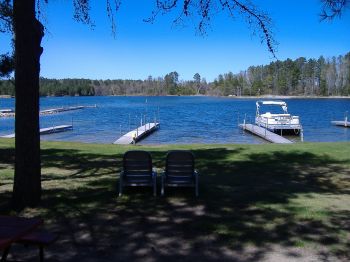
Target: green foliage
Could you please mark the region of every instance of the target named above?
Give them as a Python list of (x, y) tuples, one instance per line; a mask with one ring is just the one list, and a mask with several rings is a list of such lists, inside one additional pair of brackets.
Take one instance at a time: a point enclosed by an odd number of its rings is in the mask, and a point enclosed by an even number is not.
[(0, 33), (10, 32), (12, 29), (12, 9), (11, 0), (0, 0)]
[(13, 96), (15, 95), (15, 88), (13, 83), (13, 79), (11, 80), (4, 80), (0, 81), (0, 95), (4, 95)]
[(179, 90), (178, 85), (179, 78), (178, 80), (179, 74), (175, 71), (166, 75), (164, 78), (166, 90), (167, 90), (168, 94), (173, 95), (179, 94)]
[(14, 69), (14, 61), (13, 57), (8, 54), (2, 54), (4, 55), (0, 55), (0, 78), (8, 78), (13, 71)]
[(250, 66), (247, 70), (234, 75), (230, 72), (224, 75), (220, 74), (211, 85), (209, 93), (217, 95), (244, 95), (255, 96), (267, 94), (276, 95), (293, 95), (312, 96), (349, 95), (350, 85), (350, 52), (343, 56), (334, 57), (327, 60), (321, 56), (320, 58), (307, 60), (303, 56), (295, 60), (288, 59), (284, 61), (276, 61), (264, 66)]
[[(231, 72), (219, 75), (213, 82), (208, 84), (197, 72), (191, 81), (179, 81), (179, 74), (175, 71), (166, 74), (164, 78), (160, 77), (156, 78), (150, 76), (145, 80), (124, 80), (120, 79), (114, 80), (64, 79), (63, 80), (40, 78), (40, 96), (79, 96), (122, 95), (149, 95), (153, 96), (164, 95), (193, 95), (200, 94), (209, 95), (232, 96), (286, 95), (307, 96), (324, 96), (341, 95), (346, 96), (350, 95), (350, 52), (345, 55), (326, 59), (322, 56), (317, 59), (308, 59), (301, 57), (294, 60), (288, 59), (284, 61), (274, 61), (267, 65), (255, 66), (251, 66), (245, 71), (235, 74)], [(0, 95), (14, 95), (14, 87), (12, 81), (0, 81)]]
[(40, 96), (63, 96), (67, 95), (72, 96), (88, 96), (95, 95), (94, 89), (92, 85), (92, 81), (84, 79), (61, 79), (63, 80), (50, 79), (40, 78)]
[[(161, 95), (193, 95), (197, 94), (198, 85), (193, 81), (188, 81), (180, 82), (178, 79), (179, 76), (177, 72), (171, 72), (163, 78), (154, 79), (150, 77), (146, 80), (123, 80), (119, 79), (115, 80), (100, 80), (78, 79), (52, 79), (40, 78), (40, 96), (90, 96), (113, 95), (152, 95), (156, 96)], [(9, 95), (14, 96), (14, 86), (12, 81), (0, 81), (0, 95)], [(206, 91), (206, 83), (201, 81), (200, 85)]]
[(193, 76), (193, 80), (194, 79), (196, 83), (200, 83), (201, 79), (201, 77), (199, 73), (197, 73)]

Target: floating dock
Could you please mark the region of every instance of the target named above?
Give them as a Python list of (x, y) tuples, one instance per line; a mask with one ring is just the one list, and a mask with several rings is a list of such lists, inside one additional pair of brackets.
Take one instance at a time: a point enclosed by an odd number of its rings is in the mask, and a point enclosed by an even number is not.
[(95, 108), (98, 106), (94, 105), (92, 106), (75, 106), (65, 107), (49, 109), (40, 111), (39, 114), (42, 115), (47, 115), (59, 113), (69, 111), (77, 110), (87, 108)]
[[(73, 126), (71, 125), (59, 125), (61, 126), (56, 126), (45, 128), (40, 129), (40, 131), (39, 131), (41, 135), (56, 133), (61, 132), (68, 131), (73, 129)], [(1, 138), (15, 138), (15, 134), (11, 134), (9, 135), (1, 136)]]
[(344, 121), (331, 121), (332, 124), (337, 126), (346, 127), (350, 127), (350, 122), (348, 120), (348, 111), (346, 111), (344, 115)]
[(248, 124), (242, 124), (238, 125), (244, 130), (247, 131), (251, 132), (251, 133), (260, 137), (272, 143), (289, 144), (293, 143), (293, 142), (285, 138), (270, 131), (265, 128), (257, 126), (258, 125)]
[(346, 127), (350, 127), (350, 122), (348, 120), (347, 113), (346, 111), (346, 115), (344, 121), (331, 121), (332, 124), (338, 126)]
[(350, 122), (348, 121), (332, 121), (332, 125), (333, 124), (337, 126), (350, 127)]
[(139, 127), (138, 128), (131, 131), (122, 136), (114, 142), (112, 143), (115, 144), (125, 145), (130, 144), (134, 144), (143, 138), (151, 133), (152, 133), (158, 129), (160, 125), (159, 123), (146, 123), (146, 124)]
[[(95, 108), (98, 106), (94, 105), (92, 106), (77, 106), (63, 107), (50, 109), (44, 110), (39, 111), (39, 115), (48, 115), (55, 114), (63, 112), (77, 110), (87, 108)], [(0, 110), (0, 116), (3, 117), (14, 117), (15, 115), (15, 111), (11, 109), (2, 109), (4, 110)]]
[(0, 113), (11, 113), (15, 111), (12, 109), (0, 109)]
[(0, 109), (0, 117), (9, 117), (14, 116), (14, 110), (12, 109)]

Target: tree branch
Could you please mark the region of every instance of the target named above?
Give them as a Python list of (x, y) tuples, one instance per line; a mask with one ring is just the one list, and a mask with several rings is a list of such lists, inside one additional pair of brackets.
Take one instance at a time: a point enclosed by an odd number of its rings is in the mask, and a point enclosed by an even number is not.
[[(111, 23), (112, 34), (115, 38), (116, 32), (116, 27), (115, 18), (114, 20), (115, 14), (119, 9), (121, 4), (121, 0), (113, 0), (114, 6), (114, 8), (112, 8), (111, 0), (106, 0), (107, 12), (108, 18), (110, 19)], [(114, 10), (116, 11), (113, 11)]]
[(349, 0), (321, 0), (322, 4), (323, 2), (323, 7), (320, 16), (321, 21), (327, 20), (330, 21), (338, 17), (341, 17), (342, 14), (346, 8), (349, 4)]
[(0, 0), (0, 31), (1, 33), (10, 32), (12, 29), (12, 15), (13, 17), (12, 10), (12, 6), (10, 0)]
[(252, 17), (257, 21), (258, 26), (263, 34), (261, 38), (262, 38), (262, 41), (266, 40), (266, 44), (270, 53), (272, 54), (274, 58), (276, 58), (275, 51), (276, 53), (275, 49), (276, 43), (273, 37), (273, 34), (270, 28), (271, 22), (271, 20), (268, 15), (262, 12), (260, 12), (253, 6), (250, 7), (247, 5), (242, 4), (241, 2), (236, 0), (232, 0), (235, 4), (242, 12), (247, 14), (248, 16), (248, 20), (251, 16)]
[[(262, 42), (265, 42), (269, 52), (275, 57), (276, 47), (277, 43), (274, 39), (271, 27), (271, 20), (269, 16), (255, 7), (249, 0), (239, 1), (241, 0), (183, 0), (179, 16), (172, 22), (176, 24), (182, 21), (184, 17), (188, 17), (197, 14), (200, 19), (197, 26), (201, 34), (205, 34), (206, 30), (210, 23), (211, 18), (215, 15), (213, 11), (219, 5), (223, 11), (227, 11), (232, 19), (236, 10), (244, 17), (245, 17), (249, 25), (258, 30)], [(147, 22), (153, 23), (159, 14), (165, 14), (179, 7), (179, 0), (156, 0), (156, 7), (149, 18), (143, 20)]]

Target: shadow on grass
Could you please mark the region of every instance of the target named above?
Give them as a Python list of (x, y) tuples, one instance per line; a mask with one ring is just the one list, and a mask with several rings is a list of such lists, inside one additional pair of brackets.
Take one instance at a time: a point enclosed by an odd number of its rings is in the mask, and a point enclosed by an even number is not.
[[(122, 260), (188, 260), (199, 259), (208, 261), (222, 259), (237, 261), (255, 261), (263, 258), (277, 246), (286, 248), (287, 256), (298, 257), (298, 253), (289, 250), (309, 244), (321, 246), (317, 253), (327, 261), (329, 254), (350, 260), (349, 248), (350, 212), (321, 206), (317, 208), (317, 202), (314, 197), (320, 195), (344, 196), (349, 194), (348, 188), (339, 181), (349, 180), (346, 163), (328, 157), (301, 151), (256, 153), (238, 147), (230, 149), (225, 148), (197, 149), (193, 151), (196, 156), (197, 168), (200, 172), (200, 197), (196, 200), (192, 189), (168, 189), (166, 197), (152, 197), (151, 188), (131, 188), (125, 191), (125, 196), (117, 198), (116, 184), (122, 156), (122, 151), (113, 156), (83, 153), (78, 150), (69, 150), (47, 149), (42, 151), (43, 175), (44, 192), (41, 207), (34, 210), (26, 211), (46, 218), (48, 228), (60, 235), (58, 243), (49, 251), (59, 260)], [(154, 160), (154, 165), (159, 168), (163, 167), (166, 151), (155, 151), (150, 151)], [(13, 158), (1, 155), (0, 163), (5, 163)], [(312, 203), (303, 205), (292, 201), (301, 197), (304, 203)], [(9, 198), (9, 193), (1, 193), (5, 200)], [(14, 154), (10, 149), (8, 155)]]

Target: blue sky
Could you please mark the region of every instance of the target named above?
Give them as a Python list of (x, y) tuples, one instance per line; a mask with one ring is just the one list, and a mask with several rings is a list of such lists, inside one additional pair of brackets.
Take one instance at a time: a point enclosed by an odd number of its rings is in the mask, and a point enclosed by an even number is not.
[[(196, 33), (195, 21), (189, 19), (185, 27), (174, 27), (171, 20), (176, 16), (176, 12), (158, 17), (154, 24), (144, 23), (143, 19), (149, 17), (153, 9), (155, 0), (123, 0), (120, 9), (116, 15), (117, 31), (116, 39), (112, 35), (104, 0), (91, 0), (92, 6), (91, 17), (95, 24), (93, 28), (78, 23), (73, 20), (73, 12), (72, 1), (66, 0), (50, 0), (48, 6), (42, 6), (43, 22), (48, 29), (42, 43), (44, 50), (41, 60), (41, 76), (51, 78), (127, 79), (146, 79), (150, 74), (154, 77), (163, 76), (172, 71), (178, 71), (180, 79), (191, 80), (196, 72), (209, 81), (214, 80), (219, 74), (230, 72), (237, 73), (252, 65), (267, 64), (274, 60), (264, 44), (260, 44), (260, 39), (252, 34), (246, 23), (238, 16), (233, 20), (224, 13), (220, 13), (213, 18), (206, 36), (201, 36)], [(288, 0), (283, 1), (271, 0), (255, 0), (256, 5), (269, 13), (274, 23), (275, 39), (279, 42), (276, 55), (281, 60), (288, 58), (295, 59), (301, 56), (308, 58), (317, 58), (321, 55), (329, 57), (346, 53), (350, 51), (350, 10), (346, 10), (344, 16), (331, 22), (320, 22), (318, 15), (321, 9), (320, 0)], [(10, 36), (2, 35), (0, 41), (0, 54), (9, 50)]]

